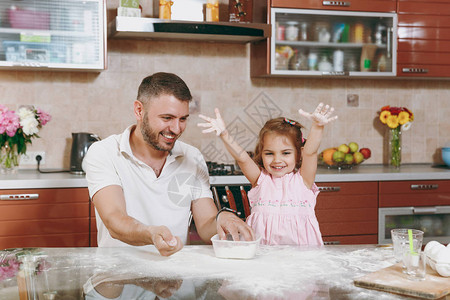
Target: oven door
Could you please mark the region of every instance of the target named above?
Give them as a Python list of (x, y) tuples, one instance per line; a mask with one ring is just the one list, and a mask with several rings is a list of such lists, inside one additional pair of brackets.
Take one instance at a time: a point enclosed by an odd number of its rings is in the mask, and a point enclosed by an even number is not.
[(396, 228), (405, 228), (422, 230), (424, 233), (424, 244), (430, 241), (437, 241), (444, 244), (450, 243), (450, 206), (432, 206), (430, 207), (405, 207), (379, 208), (379, 220), (378, 243), (381, 244), (387, 244), (392, 243), (390, 230)]

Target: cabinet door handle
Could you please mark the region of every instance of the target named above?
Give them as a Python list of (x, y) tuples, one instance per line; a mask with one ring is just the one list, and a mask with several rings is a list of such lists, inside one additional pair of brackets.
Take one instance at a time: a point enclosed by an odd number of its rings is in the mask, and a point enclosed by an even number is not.
[(343, 1), (322, 1), (323, 6), (340, 6), (349, 7), (351, 4), (351, 2)]
[(387, 58), (391, 58), (392, 54), (391, 52), (392, 50), (392, 43), (393, 33), (393, 29), (392, 27), (388, 27), (387, 32)]
[(38, 62), (21, 62), (17, 63), (13, 63), (12, 65), (16, 67), (49, 67), (47, 66), (49, 65)]
[(324, 245), (339, 245), (341, 244), (340, 241), (324, 241)]
[(416, 214), (435, 214), (437, 212), (437, 208), (435, 207), (413, 207), (413, 213)]
[(345, 76), (350, 74), (347, 72), (340, 72), (334, 71), (332, 72), (322, 72), (322, 75), (325, 76)]
[(39, 194), (9, 194), (4, 195), (0, 195), (0, 200), (34, 200), (39, 198)]
[(422, 68), (403, 68), (402, 71), (404, 73), (428, 73), (428, 69)]
[(412, 190), (427, 190), (438, 189), (438, 184), (412, 184), (411, 187)]
[(328, 187), (324, 186), (326, 187), (318, 187), (319, 191), (326, 192), (336, 192), (340, 191), (340, 187), (339, 186), (335, 187)]

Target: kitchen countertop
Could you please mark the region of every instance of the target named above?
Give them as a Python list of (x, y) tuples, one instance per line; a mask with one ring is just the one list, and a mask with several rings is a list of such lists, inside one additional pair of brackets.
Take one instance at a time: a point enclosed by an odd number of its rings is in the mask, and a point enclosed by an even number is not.
[[(186, 246), (179, 252), (169, 257), (162, 257), (151, 247), (144, 249), (130, 248), (47, 248), (11, 249), (7, 251), (0, 251), (0, 261), (5, 258), (5, 254), (10, 257), (18, 256), (23, 263), (21, 272), (7, 279), (0, 278), (0, 299), (18, 299), (18, 282), (22, 284), (21, 292), (33, 296), (39, 299), (105, 299), (100, 294), (116, 299), (155, 299), (155, 294), (163, 298), (178, 299), (413, 299), (408, 297), (385, 292), (357, 287), (353, 283), (353, 279), (395, 264), (392, 248), (369, 245), (357, 245), (347, 246), (333, 245), (321, 247), (261, 246), (255, 258), (247, 260), (221, 259), (215, 257), (212, 246), (203, 245), (199, 246)], [(406, 280), (404, 273), (399, 273), (399, 280)], [(42, 294), (53, 295), (54, 298), (47, 298)]]
[[(316, 182), (341, 182), (364, 181), (384, 181), (407, 180), (450, 180), (450, 168), (442, 166), (432, 166), (429, 164), (403, 164), (400, 169), (395, 169), (381, 165), (373, 165), (367, 164), (357, 166), (352, 169), (337, 170), (323, 167), (319, 167), (316, 176)], [(0, 175), (0, 189), (21, 189), (44, 188), (66, 188), (87, 187), (87, 181), (83, 175), (75, 175), (68, 173), (40, 173), (35, 170), (19, 170), (18, 174), (10, 175)], [(210, 176), (210, 183), (213, 185), (239, 185), (248, 184), (248, 180), (243, 176), (234, 176)]]

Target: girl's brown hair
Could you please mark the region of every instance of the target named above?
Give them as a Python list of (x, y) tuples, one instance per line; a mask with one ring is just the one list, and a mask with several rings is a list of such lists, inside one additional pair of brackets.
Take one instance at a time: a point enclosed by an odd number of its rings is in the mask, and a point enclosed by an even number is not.
[(264, 138), (267, 133), (276, 133), (285, 136), (291, 140), (294, 145), (296, 149), (296, 169), (299, 169), (301, 164), (301, 149), (304, 144), (304, 140), (301, 129), (303, 126), (298, 122), (282, 117), (272, 119), (266, 122), (262, 129), (260, 130), (258, 140), (255, 148), (255, 152), (254, 161), (263, 169), (262, 155), (263, 145)]

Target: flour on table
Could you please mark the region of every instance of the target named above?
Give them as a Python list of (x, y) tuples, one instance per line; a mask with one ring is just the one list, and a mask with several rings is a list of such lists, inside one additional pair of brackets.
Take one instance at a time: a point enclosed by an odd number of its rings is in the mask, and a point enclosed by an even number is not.
[[(285, 296), (291, 291), (295, 291), (296, 296), (303, 293), (307, 295), (315, 295), (321, 285), (344, 287), (349, 286), (353, 288), (352, 278), (341, 276), (342, 272), (352, 272), (356, 277), (394, 264), (392, 252), (378, 248), (374, 250), (359, 249), (351, 252), (339, 251), (338, 247), (330, 251), (325, 247), (314, 249), (309, 248), (305, 249), (279, 246), (260, 246), (255, 259), (244, 260), (216, 258), (212, 247), (198, 246), (187, 246), (180, 251), (169, 257), (162, 257), (152, 253), (143, 253), (139, 258), (134, 255), (120, 257), (120, 261), (114, 261), (109, 258), (109, 267), (117, 266), (120, 272), (138, 274), (144, 276), (166, 277), (199, 279), (204, 278), (226, 280), (223, 285), (224, 293), (231, 293), (243, 290), (256, 296), (260, 295)], [(365, 290), (360, 288), (363, 297)], [(105, 261), (101, 261), (104, 266)]]

